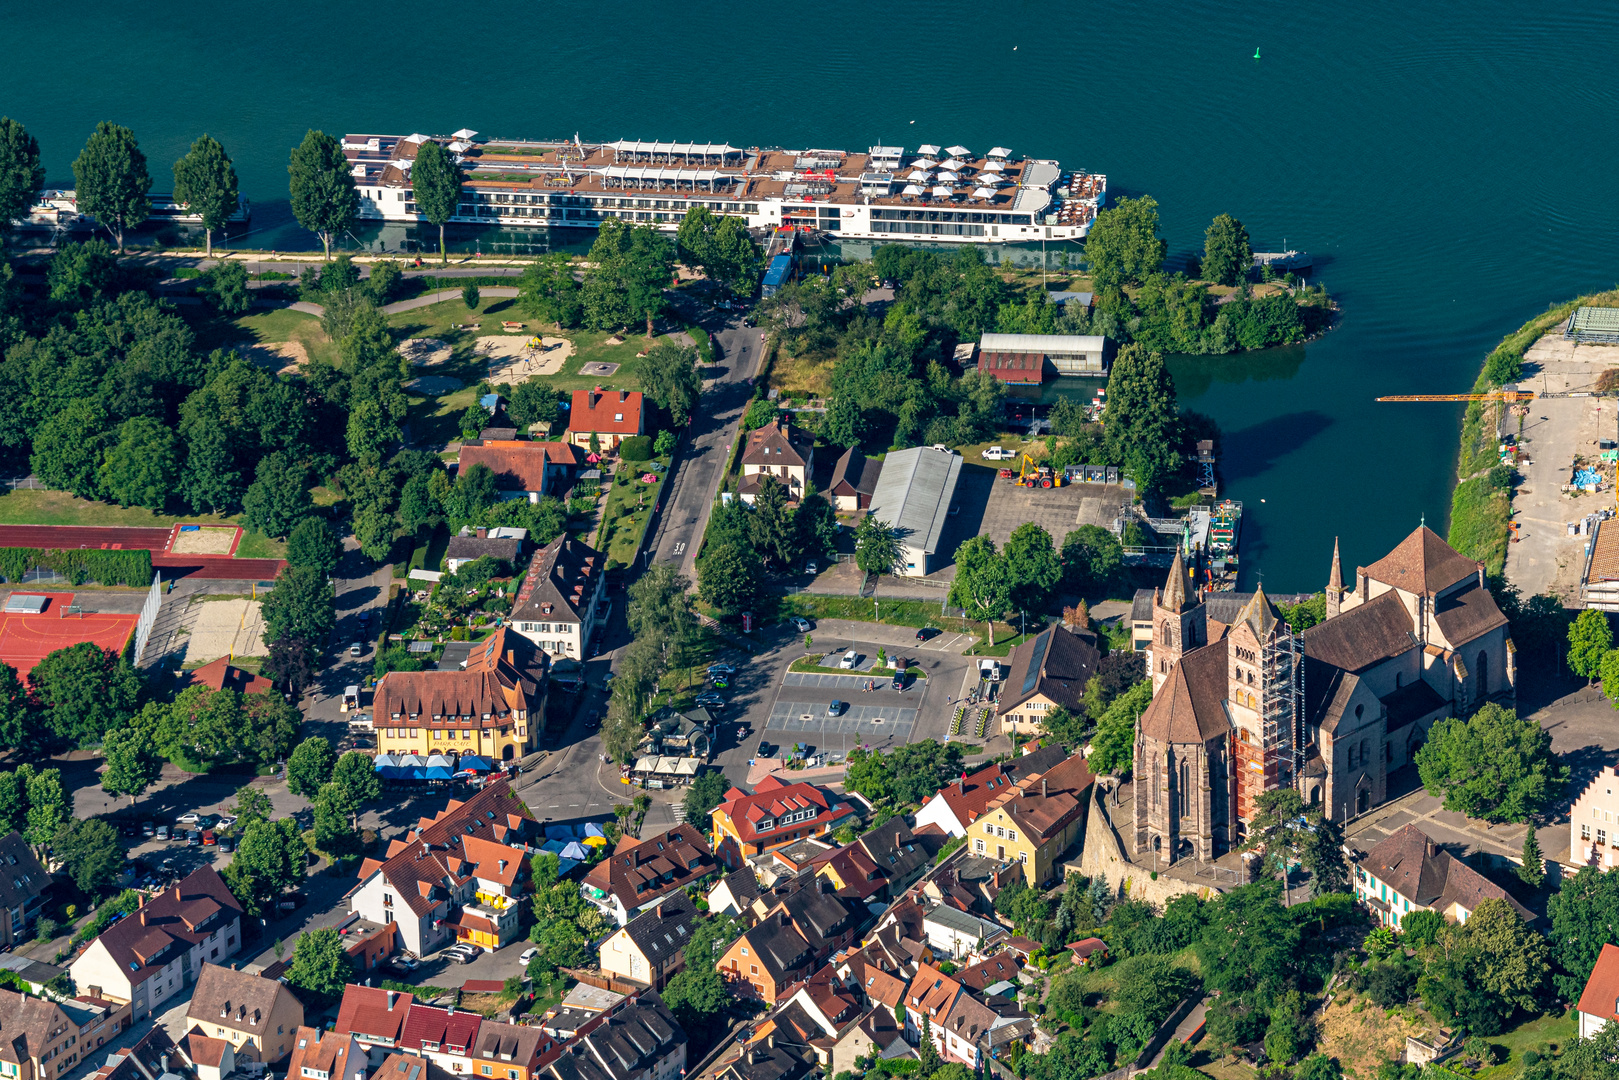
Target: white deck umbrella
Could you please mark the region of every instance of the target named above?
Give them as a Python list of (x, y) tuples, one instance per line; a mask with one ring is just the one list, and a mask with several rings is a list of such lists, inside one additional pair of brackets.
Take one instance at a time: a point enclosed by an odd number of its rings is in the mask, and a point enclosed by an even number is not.
[(925, 183), (931, 179), (932, 175), (929, 171), (922, 169), (915, 169), (906, 177), (909, 181)]
[(972, 155), (969, 149), (959, 144), (948, 148), (944, 152), (954, 157), (968, 157)]
[(994, 188), (979, 186), (972, 193), (975, 198), (993, 198), (997, 194)]
[(966, 162), (953, 156), (941, 164), (941, 168), (948, 170), (960, 170), (966, 166)]
[(935, 144), (923, 144), (918, 147), (918, 153), (924, 156), (933, 156), (940, 153), (940, 147)]
[(932, 190), (933, 197), (946, 198), (950, 197), (953, 193), (950, 187), (943, 185), (937, 185)]
[(912, 163), (913, 168), (926, 169), (934, 169), (938, 167), (938, 163), (929, 157), (925, 156)]
[(912, 196), (924, 194), (924, 188), (916, 184), (909, 184), (903, 189), (902, 194), (908, 196)]

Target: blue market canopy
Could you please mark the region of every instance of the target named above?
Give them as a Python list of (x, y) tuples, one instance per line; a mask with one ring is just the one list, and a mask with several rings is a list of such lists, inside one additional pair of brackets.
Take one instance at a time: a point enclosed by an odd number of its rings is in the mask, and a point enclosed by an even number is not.
[(588, 854), (585, 848), (576, 841), (568, 843), (561, 853), (561, 857), (565, 859), (583, 860), (587, 858)]
[(462, 754), (459, 759), (459, 766), (461, 770), (467, 770), (490, 771), (493, 766), (487, 759), (472, 754)]
[(425, 769), (425, 779), (430, 780), (448, 780), (453, 779), (453, 775), (451, 771), (448, 767), (438, 766), (434, 766)]

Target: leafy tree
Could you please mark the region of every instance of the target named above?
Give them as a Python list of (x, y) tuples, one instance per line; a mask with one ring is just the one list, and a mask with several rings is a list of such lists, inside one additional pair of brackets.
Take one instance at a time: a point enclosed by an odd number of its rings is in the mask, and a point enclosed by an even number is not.
[(701, 394), (701, 378), (698, 368), (698, 353), (694, 347), (679, 345), (669, 341), (660, 341), (648, 350), (638, 369), (644, 393), (660, 408), (668, 412), (674, 424), (681, 427), (689, 421)]
[(846, 395), (835, 398), (829, 403), (822, 429), (822, 434), (830, 444), (847, 447), (854, 447), (859, 445), (865, 430), (864, 414), (858, 401)]
[(335, 763), (335, 755), (328, 740), (320, 736), (312, 736), (299, 743), (287, 760), (286, 777), (288, 788), (293, 794), (314, 798), (321, 788), (332, 780)]
[(27, 826), (27, 782), (35, 773), (33, 766), (25, 763), (12, 771), (0, 771), (0, 827), (5, 835), (13, 831), (23, 832)]
[(301, 144), (292, 151), (289, 166), (291, 207), (299, 226), (321, 236), (326, 261), (331, 260), (331, 243), (333, 236), (347, 229), (359, 214), (359, 197), (349, 164), (338, 140), (319, 131), (310, 129)]
[(148, 416), (137, 416), (125, 421), (118, 430), (117, 442), (107, 450), (100, 472), (100, 487), (107, 498), (123, 507), (140, 506), (160, 513), (175, 488), (178, 473), (178, 451), (177, 440), (171, 428)]
[(1305, 1042), (1301, 995), (1296, 990), (1285, 993), (1271, 1010), (1269, 1026), (1264, 1041), (1266, 1056), (1270, 1061), (1280, 1065), (1289, 1064), (1297, 1057)]
[(341, 784), (330, 782), (322, 786), (314, 797), (314, 841), (317, 849), (335, 858), (342, 858), (358, 853), (362, 840), (353, 825), (358, 810)]
[(806, 486), (805, 493), (793, 515), (793, 526), (797, 534), (796, 543), (799, 552), (809, 558), (831, 558), (836, 552), (839, 525), (836, 518), (836, 513), (830, 500), (823, 496), (811, 484)]
[(551, 384), (537, 377), (532, 377), (510, 388), (510, 399), (507, 405), (507, 412), (519, 430), (525, 432), (536, 423), (556, 424), (560, 416), (560, 404), (557, 391)]
[[(1167, 250), (1167, 243), (1158, 237), (1157, 201), (1146, 195), (1134, 199), (1122, 198), (1113, 206), (1098, 213), (1087, 236), (1085, 250), (1094, 283), (1099, 293), (1118, 290), (1127, 284), (1139, 284), (1144, 278), (1160, 269)], [(1112, 397), (1110, 388), (1109, 405), (1111, 410)]]
[(192, 213), (200, 216), (205, 230), (207, 257), (212, 257), (211, 241), (213, 232), (224, 227), (239, 205), (237, 177), (231, 160), (220, 143), (205, 133), (193, 143), (188, 153), (173, 165), (174, 198)]
[(295, 639), (307, 643), (324, 642), (335, 625), (335, 611), (332, 587), (324, 575), (305, 567), (290, 567), (278, 577), (275, 587), (263, 603), (262, 614), (265, 624), (265, 639), (268, 644)]
[(462, 297), (464, 304), (469, 311), (476, 309), (480, 301), (480, 291), (475, 281), (468, 280), (462, 288)]
[(1545, 871), (1543, 858), (1533, 822), (1526, 831), (1522, 849), (1522, 862), (1517, 871), (1517, 876), (1528, 886), (1538, 889), (1544, 881)]
[(1482, 900), (1464, 924), (1448, 928), (1419, 988), (1427, 1004), (1441, 1014), (1466, 1024), (1471, 1031), (1483, 1035), (1496, 1034), (1516, 1010), (1535, 1010), (1550, 973), (1550, 948), (1545, 939), (1528, 927), (1506, 898)]
[(29, 673), (28, 681), (33, 694), (42, 706), (41, 718), (58, 740), (87, 748), (100, 742), (106, 732), (120, 726), (138, 710), (141, 687), (140, 678), (131, 665), (113, 652), (87, 641), (48, 653)]
[(237, 817), (238, 831), (245, 831), (248, 825), (255, 821), (268, 821), (273, 810), (273, 804), (264, 790), (250, 782), (237, 790), (234, 797), (235, 802), (230, 811)]
[(24, 683), (18, 676), (16, 669), (0, 661), (0, 744), (28, 756), (41, 749), (46, 740), (42, 739), (36, 711), (36, 703), (32, 700)]
[(1160, 353), (1132, 343), (1118, 350), (1109, 377), (1104, 425), (1107, 452), (1111, 459), (1122, 463), (1144, 493), (1157, 493), (1181, 466), (1181, 427), (1174, 384)]
[(104, 446), (108, 439), (109, 417), (98, 401), (76, 401), (51, 416), (40, 425), (34, 437), (30, 465), (34, 473), (49, 487), (67, 491), (81, 498), (93, 500), (100, 498), (99, 474)]
[(150, 733), (136, 724), (127, 724), (104, 733), (102, 748), (106, 763), (101, 779), (102, 790), (115, 797), (128, 796), (132, 802), (160, 777), (161, 762), (152, 743)]
[(1469, 718), (1447, 718), (1434, 722), (1427, 742), (1414, 757), (1427, 792), (1444, 797), (1446, 809), (1494, 822), (1522, 822), (1558, 797), (1569, 772), (1550, 750), (1550, 736), (1532, 717), (1519, 721), (1515, 712), (1490, 702)]
[(786, 487), (775, 477), (766, 475), (761, 478), (749, 520), (749, 531), (754, 550), (761, 554), (766, 565), (786, 566), (794, 561), (796, 554), (796, 534), (787, 504), (788, 494)]
[(216, 309), (225, 314), (234, 316), (246, 313), (252, 305), (252, 296), (248, 286), (248, 272), (245, 264), (237, 260), (223, 259), (207, 273), (199, 291)]
[(1011, 599), (1020, 610), (1042, 612), (1050, 601), (1051, 594), (1062, 578), (1062, 566), (1049, 533), (1033, 522), (1025, 522), (1013, 530), (1003, 551), (1011, 590)]
[(490, 411), (476, 402), (463, 411), (459, 426), (460, 435), (463, 441), (471, 441), (479, 438), (481, 432), (487, 425), (491, 417)]
[(36, 771), (30, 769), (26, 781), (26, 827), (22, 830), (25, 839), (40, 852), (53, 841), (62, 825), (72, 819), (72, 807), (61, 782), (60, 770), (53, 768)]
[(703, 601), (729, 614), (735, 615), (750, 608), (760, 595), (762, 567), (757, 552), (743, 546), (728, 543), (714, 546), (706, 546), (697, 563), (699, 595)]
[(308, 469), (306, 464), (285, 451), (274, 451), (259, 462), (253, 484), (248, 488), (243, 500), (244, 523), (273, 537), (286, 537), (296, 524), (312, 512), (313, 502), (308, 489)]
[(669, 662), (690, 639), (696, 628), (696, 618), (691, 606), (688, 579), (671, 564), (653, 564), (629, 587), (626, 614), (629, 627), (636, 639), (655, 641), (665, 660)]
[(1558, 891), (1549, 898), (1547, 912), (1551, 925), (1550, 937), (1558, 967), (1554, 982), (1562, 1000), (1577, 1000), (1605, 944), (1619, 945), (1619, 875), (1608, 874), (1598, 867), (1584, 866), (1571, 876), (1564, 877)]
[(844, 786), (874, 804), (886, 799), (892, 794), (893, 770), (881, 751), (870, 751), (858, 746), (849, 752)]
[(1068, 533), (1063, 542), (1061, 557), (1064, 583), (1076, 591), (1087, 594), (1104, 591), (1112, 584), (1123, 567), (1123, 550), (1120, 541), (1108, 530), (1096, 525), (1082, 525)]
[(341, 998), (352, 973), (341, 937), (335, 928), (323, 927), (307, 931), (299, 937), (285, 979), (310, 1006), (324, 1005)]
[(287, 637), (268, 642), (268, 656), (262, 668), (264, 675), (272, 680), (274, 684), (295, 698), (301, 696), (302, 690), (312, 683), (320, 654), (320, 649), (302, 638)]
[(8, 117), (0, 116), (0, 239), (10, 232), (13, 222), (24, 217), (43, 189), (46, 171), (41, 163), (38, 141), (27, 132), (22, 124)]
[[(342, 789), (348, 801), (357, 808), (361, 804), (375, 800), (381, 796), (381, 787), (372, 757), (362, 752), (350, 750), (338, 758), (332, 772), (332, 782)], [(356, 820), (353, 827), (358, 828)]]
[(994, 619), (1004, 617), (1012, 602), (1012, 580), (1006, 560), (997, 553), (994, 543), (986, 536), (980, 535), (968, 539), (959, 546), (955, 555), (957, 573), (950, 587), (947, 603), (969, 612), (986, 622), (989, 644), (994, 645)]
[(580, 289), (571, 261), (566, 254), (556, 252), (544, 256), (527, 266), (517, 284), (519, 289), (518, 305), (532, 317), (566, 328), (577, 326), (583, 313)]
[(1598, 678), (1604, 657), (1613, 647), (1612, 631), (1606, 613), (1593, 609), (1587, 609), (1580, 612), (1568, 630), (1567, 664), (1572, 672), (1590, 680)]
[(1350, 891), (1348, 869), (1343, 856), (1343, 838), (1340, 826), (1319, 808), (1312, 808), (1305, 816), (1311, 830), (1305, 836), (1301, 856), (1303, 866), (1311, 875), (1313, 892), (1318, 897), (1327, 893), (1345, 894)]
[(931, 738), (894, 747), (887, 759), (892, 775), (893, 792), (901, 803), (918, 804), (960, 774), (963, 751), (961, 744), (953, 742), (941, 744)]
[(1206, 926), (1196, 948), (1205, 987), (1233, 994), (1256, 993), (1266, 1001), (1284, 989), (1297, 966), (1301, 932), (1280, 902), (1278, 882), (1263, 882), (1238, 888), (1205, 905)]
[(709, 820), (713, 810), (719, 805), (730, 785), (722, 772), (712, 771), (703, 773), (694, 780), (683, 799), (684, 820), (700, 824)]
[(66, 303), (89, 304), (98, 299), (111, 298), (121, 285), (122, 275), (116, 255), (104, 240), (93, 238), (82, 243), (67, 242), (61, 245), (52, 257), (47, 274), (47, 282), (50, 300)]
[(341, 555), (341, 543), (325, 520), (317, 517), (305, 517), (290, 530), (287, 543), (287, 560), (290, 566), (307, 568), (324, 575), (329, 575), (337, 568)]
[(1204, 258), (1202, 266), (1202, 277), (1224, 286), (1235, 286), (1246, 274), (1253, 263), (1253, 255), (1247, 231), (1241, 222), (1226, 214), (1216, 216), (1206, 233)]
[(227, 884), (248, 915), (255, 918), (273, 914), (276, 902), (283, 893), (302, 884), (309, 852), (293, 818), (266, 820), (254, 817), (249, 819), (241, 831), (241, 838), (231, 862), (223, 872)]
[(99, 124), (72, 166), (75, 179), (77, 205), (80, 212), (94, 217), (116, 237), (119, 253), (123, 251), (125, 230), (144, 221), (151, 212), (147, 194), (152, 186), (145, 159), (130, 129), (104, 121)]
[(541, 930), (538, 943), (544, 966), (549, 969), (579, 967), (590, 956), (588, 940), (576, 925), (565, 921), (553, 921)]
[(1299, 863), (1309, 833), (1306, 825), (1302, 795), (1294, 788), (1282, 788), (1261, 793), (1256, 800), (1247, 838), (1241, 850), (1262, 853), (1264, 872), (1279, 878), (1285, 887), (1287, 875), (1292, 866)]
[(374, 304), (379, 306), (385, 305), (394, 299), (403, 280), (403, 269), (399, 261), (390, 259), (377, 261), (371, 265), (370, 272), (364, 286)]
[(84, 820), (70, 820), (58, 829), (52, 841), (53, 854), (63, 862), (76, 887), (82, 892), (93, 897), (111, 893), (124, 860), (124, 852), (115, 828), (99, 817)]
[(444, 225), (458, 210), (463, 179), (461, 171), (445, 148), (435, 141), (429, 140), (419, 145), (410, 176), (414, 197), (419, 214), (438, 228), (441, 264), (447, 264), (444, 239)]

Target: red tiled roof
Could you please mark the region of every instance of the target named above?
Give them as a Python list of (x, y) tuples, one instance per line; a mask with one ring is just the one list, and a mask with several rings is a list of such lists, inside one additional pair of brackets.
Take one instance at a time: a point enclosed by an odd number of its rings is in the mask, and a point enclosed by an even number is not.
[(339, 1033), (362, 1035), (394, 1045), (400, 1040), (414, 997), (410, 994), (348, 983), (345, 988), (335, 1029)]
[(1619, 1020), (1619, 946), (1604, 944), (1580, 997), (1578, 1005), (1578, 1011), (1607, 1020)]
[(979, 357), (978, 370), (1005, 382), (1016, 382), (1039, 383), (1043, 378), (1044, 353), (982, 352)]
[(640, 434), (642, 427), (643, 394), (638, 391), (607, 391), (597, 387), (591, 390), (577, 390), (573, 392), (568, 429), (579, 433), (600, 432), (628, 435)]
[(808, 783), (786, 784), (767, 776), (750, 796), (733, 787), (725, 800), (717, 809), (729, 816), (742, 840), (752, 842), (776, 833), (774, 829), (758, 832), (757, 825), (786, 815), (814, 809), (814, 815), (793, 824), (814, 826), (848, 814), (848, 808), (843, 804), (833, 802), (825, 792)]
[(474, 464), (486, 465), (495, 474), (497, 487), (508, 490), (527, 491), (545, 491), (545, 467), (576, 466), (582, 463), (578, 448), (566, 442), (509, 440), (485, 440), (461, 445), (458, 458), (460, 471), (463, 475)]
[(206, 864), (186, 877), (179, 884), (154, 896), (129, 916), (109, 927), (97, 940), (107, 949), (118, 969), (136, 987), (182, 953), (239, 917), (242, 909), (218, 873)]
[(625, 844), (622, 840), (612, 855), (596, 864), (583, 881), (587, 885), (615, 895), (627, 911), (633, 911), (710, 873), (715, 867), (713, 852), (699, 829), (691, 823), (685, 823), (641, 841)]
[(234, 666), (230, 663), (231, 657), (226, 656), (189, 672), (191, 685), (201, 685), (217, 691), (228, 687), (243, 694), (266, 693), (272, 691), (272, 681)]
[[(431, 1044), (436, 1052), (455, 1048), (469, 1052), (474, 1045), (482, 1018), (479, 1014), (466, 1011), (451, 1012), (446, 1009), (413, 1003), (409, 1009), (399, 1048), (417, 1053), (423, 1049), (423, 1043)], [(480, 992), (472, 989), (473, 984), (469, 981), (464, 988), (470, 992)], [(295, 1074), (289, 1074), (289, 1080), (301, 1080)], [(504, 984), (496, 982), (497, 990)]]

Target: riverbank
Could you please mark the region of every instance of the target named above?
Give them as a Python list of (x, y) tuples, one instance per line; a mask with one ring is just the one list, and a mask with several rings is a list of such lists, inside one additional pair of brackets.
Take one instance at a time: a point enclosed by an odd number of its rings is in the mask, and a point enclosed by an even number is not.
[[(1463, 418), (1457, 460), (1457, 483), (1452, 495), (1448, 542), (1460, 553), (1484, 563), (1491, 576), (1501, 575), (1506, 568), (1516, 494), (1530, 494), (1510, 468), (1500, 464), (1499, 441), (1502, 411), (1508, 407), (1498, 400), (1469, 402)], [(1619, 289), (1584, 295), (1553, 306), (1507, 335), (1486, 357), (1471, 391), (1481, 395), (1522, 379), (1526, 389), (1533, 389), (1537, 375), (1543, 388), (1560, 389), (1549, 385), (1550, 373), (1528, 356), (1539, 338), (1563, 324), (1579, 306), (1619, 306)], [(1565, 402), (1541, 401), (1532, 406), (1537, 417), (1546, 416), (1533, 436), (1532, 459), (1540, 459), (1542, 446), (1550, 449), (1561, 429), (1579, 426), (1590, 398)], [(1561, 521), (1549, 517), (1526, 526), (1536, 532), (1536, 541), (1560, 541)], [(1545, 591), (1554, 582), (1535, 578), (1527, 592)], [(1526, 429), (1522, 415), (1517, 426), (1507, 425), (1518, 434)], [(1546, 460), (1546, 468), (1562, 468), (1563, 461)], [(1619, 363), (1619, 350), (1610, 350), (1612, 362)], [(1534, 486), (1545, 495), (1546, 482)]]

